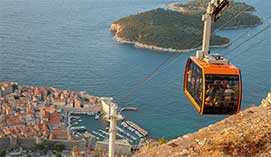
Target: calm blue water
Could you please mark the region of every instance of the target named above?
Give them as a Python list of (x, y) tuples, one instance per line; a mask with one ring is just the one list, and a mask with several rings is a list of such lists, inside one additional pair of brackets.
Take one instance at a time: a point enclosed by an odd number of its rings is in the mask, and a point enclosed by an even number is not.
[[(141, 80), (171, 54), (134, 48), (133, 46), (119, 44), (113, 41), (109, 27), (112, 22), (124, 16), (137, 13), (159, 7), (164, 7), (164, 4), (172, 1), (166, 0), (65, 0), (1, 0), (0, 4), (0, 81), (15, 81), (21, 84), (30, 85), (44, 85), (76, 90), (85, 90), (94, 95), (101, 96), (112, 96), (118, 102), (137, 82)], [(156, 77), (148, 82), (129, 99), (129, 104), (139, 108), (138, 112), (124, 113), (127, 118), (138, 123), (151, 132), (152, 137), (160, 137), (173, 138), (196, 130), (224, 118), (220, 116), (199, 116), (195, 110), (184, 95), (182, 90), (183, 74), (186, 60), (189, 55), (194, 55), (194, 51), (183, 55), (163, 69)], [(271, 38), (247, 50), (251, 45), (264, 38), (271, 35), (271, 29), (236, 50), (228, 56), (234, 64), (241, 68), (243, 76), (243, 100), (242, 107), (246, 108), (254, 104), (259, 104), (260, 100), (271, 90), (271, 58), (269, 54), (271, 49)], [(271, 16), (271, 1), (267, 0), (245, 0), (245, 1), (257, 7), (257, 14), (263, 18)], [(248, 30), (246, 29), (230, 31), (223, 31), (219, 33), (232, 39), (240, 33)], [(239, 42), (247, 38), (271, 23), (271, 19), (244, 36)], [(91, 129), (100, 123), (83, 116), (84, 123)], [(239, 43), (236, 42), (227, 49), (217, 49), (216, 51), (226, 51)], [(127, 105), (128, 100), (120, 104), (120, 106)], [(242, 55), (234, 56), (241, 51)]]

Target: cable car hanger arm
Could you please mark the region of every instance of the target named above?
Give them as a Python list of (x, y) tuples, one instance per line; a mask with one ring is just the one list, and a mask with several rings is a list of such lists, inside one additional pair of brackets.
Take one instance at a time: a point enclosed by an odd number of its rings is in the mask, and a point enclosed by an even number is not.
[(197, 57), (200, 59), (204, 59), (203, 58), (208, 56), (210, 41), (211, 34), (211, 30), (212, 22), (215, 22), (220, 18), (221, 14), (224, 10), (229, 4), (229, 0), (216, 0), (218, 1), (213, 0), (212, 1), (208, 3), (208, 6), (206, 12), (207, 13), (202, 16), (202, 19), (204, 22), (203, 40), (202, 45), (202, 51), (198, 51), (197, 53)]

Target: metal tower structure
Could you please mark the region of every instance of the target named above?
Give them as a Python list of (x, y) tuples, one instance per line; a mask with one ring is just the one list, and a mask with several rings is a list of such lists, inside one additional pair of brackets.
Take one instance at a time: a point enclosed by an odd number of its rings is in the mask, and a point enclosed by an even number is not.
[(221, 12), (229, 5), (229, 0), (212, 0), (212, 1), (208, 3), (208, 6), (206, 12), (207, 13), (202, 16), (202, 21), (204, 21), (204, 22), (203, 41), (202, 42), (202, 50), (198, 51), (197, 52), (196, 56), (200, 59), (202, 60), (204, 58), (208, 58), (210, 42), (211, 33), (211, 29), (212, 23), (217, 21), (220, 17), (221, 16)]

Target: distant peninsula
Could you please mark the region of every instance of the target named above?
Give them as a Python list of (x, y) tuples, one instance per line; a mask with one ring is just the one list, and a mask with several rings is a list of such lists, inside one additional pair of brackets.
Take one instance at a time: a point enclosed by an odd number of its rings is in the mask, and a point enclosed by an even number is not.
[[(117, 42), (129, 44), (133, 44), (138, 47), (161, 51), (178, 52), (182, 52), (194, 50), (201, 46), (203, 23), (201, 19), (202, 14), (204, 14), (208, 0), (193, 0), (186, 3), (171, 3), (166, 5), (167, 9), (160, 8), (133, 15), (128, 16), (112, 23), (110, 29), (114, 34), (114, 38)], [(251, 13), (256, 11), (254, 7), (242, 2), (231, 2), (230, 6), (225, 11), (220, 19), (213, 26), (213, 30), (214, 30), (222, 26), (223, 29), (234, 29), (242, 27), (249, 27), (258, 25), (262, 23), (259, 17)], [(228, 46), (230, 42), (227, 38), (219, 36), (213, 33), (211, 39), (211, 45), (214, 47), (221, 47)]]

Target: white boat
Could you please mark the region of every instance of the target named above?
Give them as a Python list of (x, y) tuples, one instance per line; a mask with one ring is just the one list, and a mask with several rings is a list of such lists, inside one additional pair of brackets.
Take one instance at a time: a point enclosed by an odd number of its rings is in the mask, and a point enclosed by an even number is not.
[(99, 129), (99, 131), (107, 136), (109, 136), (108, 132), (107, 132), (103, 130)]
[(118, 127), (116, 127), (118, 131), (122, 132), (120, 133), (124, 133), (126, 132), (122, 129)]
[(135, 133), (138, 137), (142, 138), (144, 136), (142, 135), (137, 131), (135, 131)]
[(87, 130), (85, 126), (79, 126), (77, 127), (72, 127), (69, 129), (73, 130), (86, 131)]
[(120, 135), (122, 134), (117, 133), (116, 135), (121, 138), (124, 139), (124, 136)]
[(93, 131), (92, 132), (93, 134), (98, 136), (102, 138), (104, 138), (106, 137), (99, 132)]
[(135, 137), (131, 135), (130, 137), (134, 140), (136, 141), (137, 140), (136, 137)]
[(99, 119), (99, 115), (97, 113), (95, 116), (96, 121), (97, 120)]
[(132, 132), (136, 131), (135, 130), (135, 129), (129, 126), (127, 126), (127, 129), (131, 131)]
[(97, 131), (97, 135), (98, 135), (103, 138), (105, 138), (105, 136), (98, 132)]

